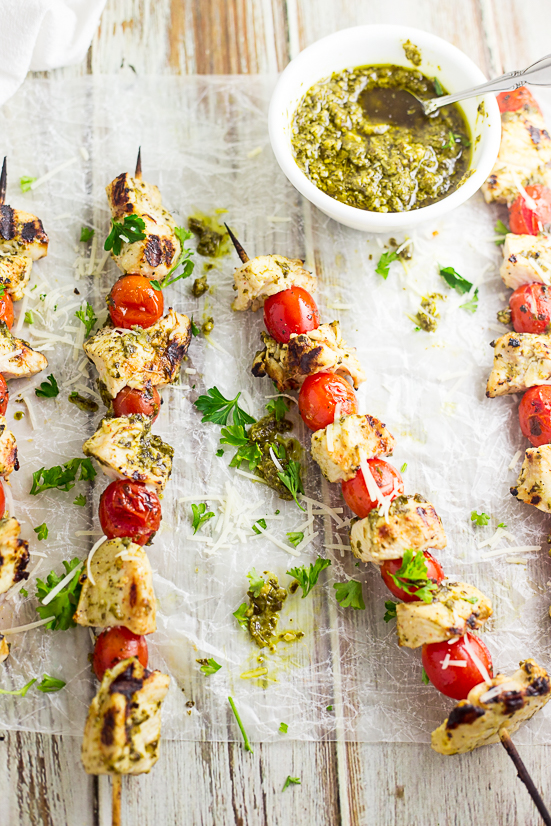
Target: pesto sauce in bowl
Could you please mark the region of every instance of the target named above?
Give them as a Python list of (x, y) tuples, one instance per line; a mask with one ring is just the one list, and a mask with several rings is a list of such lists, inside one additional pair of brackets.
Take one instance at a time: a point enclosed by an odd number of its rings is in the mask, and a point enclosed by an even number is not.
[(312, 86), (301, 101), (293, 117), (291, 143), (297, 165), (318, 188), (336, 200), (360, 209), (383, 213), (410, 211), (437, 202), (459, 187), (468, 175), (471, 156), (469, 127), (459, 107), (455, 105), (441, 108), (435, 116), (412, 115), (405, 124), (398, 118), (375, 118), (366, 114), (370, 93), (376, 90), (388, 100), (395, 89), (397, 98), (404, 89), (424, 100), (445, 92), (440, 85), (438, 91), (433, 80), (418, 71), (393, 65), (359, 67), (338, 72)]

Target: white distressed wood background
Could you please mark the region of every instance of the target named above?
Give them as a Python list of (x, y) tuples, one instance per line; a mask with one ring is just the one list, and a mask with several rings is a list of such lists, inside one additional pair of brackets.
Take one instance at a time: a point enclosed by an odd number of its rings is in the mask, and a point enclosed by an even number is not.
[[(506, 755), (497, 746), (462, 757), (445, 759), (423, 745), (285, 742), (256, 747), (252, 757), (239, 744), (164, 742), (160, 762), (150, 776), (126, 779), (123, 784), (123, 820), (124, 826), (178, 824), (189, 826), (255, 826), (268, 823), (283, 826), (302, 820), (316, 825), (457, 826), (536, 824), (541, 822)], [(108, 0), (98, 31), (83, 65), (51, 73), (66, 77), (90, 73), (136, 72), (138, 76), (146, 74), (213, 73), (275, 73), (310, 42), (339, 29), (358, 24), (400, 22), (429, 30), (453, 42), (475, 60), (488, 74), (523, 67), (551, 50), (551, 0), (367, 0)], [(86, 777), (79, 766), (80, 739), (21, 733), (0, 733), (0, 826), (93, 826), (110, 824), (109, 780)], [(551, 802), (551, 745), (523, 750), (526, 762), (547, 803)], [(281, 792), (281, 778), (289, 774), (302, 777), (302, 784)]]

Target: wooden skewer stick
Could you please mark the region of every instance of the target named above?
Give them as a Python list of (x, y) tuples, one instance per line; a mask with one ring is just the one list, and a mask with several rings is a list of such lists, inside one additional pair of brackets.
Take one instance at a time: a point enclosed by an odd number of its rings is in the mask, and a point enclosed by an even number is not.
[(243, 263), (250, 261), (249, 257), (242, 246), (226, 223), (224, 225), (234, 246), (237, 253)]
[(112, 777), (112, 826), (121, 826), (121, 803), (122, 783), (121, 774), (114, 774)]
[(546, 826), (551, 826), (551, 816), (540, 795), (506, 728), (501, 728), (499, 732), (500, 741), (516, 767), (518, 777), (525, 785)]
[(141, 180), (142, 176), (141, 152), (141, 145), (139, 148), (136, 165), (135, 174), (134, 178)]
[(2, 170), (0, 176), (0, 205), (4, 205), (6, 196), (7, 176), (7, 157), (5, 156), (3, 160)]

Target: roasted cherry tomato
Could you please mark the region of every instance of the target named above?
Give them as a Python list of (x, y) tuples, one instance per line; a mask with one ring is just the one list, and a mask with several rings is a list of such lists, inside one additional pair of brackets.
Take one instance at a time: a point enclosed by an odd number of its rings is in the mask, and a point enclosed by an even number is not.
[(0, 483), (0, 517), (1, 519), (4, 515), (6, 509), (5, 504), (5, 494), (3, 484)]
[(148, 649), (145, 637), (136, 635), (124, 626), (111, 628), (102, 632), (96, 640), (93, 658), (93, 668), (98, 680), (102, 680), (106, 670), (113, 668), (117, 663), (130, 657), (136, 656), (145, 668), (148, 663)]
[(136, 326), (145, 328), (149, 327), (159, 320), (163, 313), (164, 305), (163, 292), (153, 287), (148, 279), (143, 276), (130, 274), (119, 278), (112, 288), (107, 300), (111, 320), (116, 327), (129, 328)]
[[(490, 652), (482, 640), (468, 631), (464, 636), (453, 642), (446, 641), (423, 645), (422, 652), (422, 663), (429, 680), (443, 694), (456, 700), (466, 699), (471, 689), (485, 681), (486, 677), (481, 671), (469, 648), (474, 652), (475, 656), (482, 664), (489, 676), (493, 677), (493, 667)], [(457, 665), (457, 663), (466, 663), (466, 665)], [(468, 640), (468, 646), (465, 641), (466, 636)]]
[(325, 428), (334, 421), (337, 406), (338, 404), (339, 415), (347, 415), (356, 413), (358, 408), (355, 394), (350, 384), (342, 377), (333, 373), (317, 373), (307, 377), (302, 386), (299, 394), (298, 405), (300, 413), (305, 424), (313, 431)]
[(540, 107), (531, 93), (526, 87), (520, 87), (512, 91), (500, 93), (496, 96), (500, 112), (502, 113), (512, 111), (517, 111), (525, 106), (535, 109), (541, 113)]
[[(381, 575), (387, 587), (396, 598), (403, 602), (407, 602), (420, 601), (414, 594), (410, 594), (402, 588), (397, 585), (392, 578), (391, 574), (396, 574), (404, 561), (400, 558), (385, 561), (381, 567)], [(439, 563), (428, 551), (424, 551), (423, 554), (426, 560), (427, 574), (427, 578), (433, 582), (440, 583), (445, 577), (443, 569)]]
[(522, 432), (529, 440), (534, 447), (551, 443), (551, 386), (543, 385), (529, 388), (524, 394), (519, 405), (519, 421)]
[(125, 387), (119, 392), (113, 401), (113, 408), (115, 417), (125, 416), (129, 416), (133, 414), (142, 414), (146, 416), (151, 416), (154, 423), (159, 414), (161, 402), (159, 394), (156, 388), (150, 385), (142, 390)]
[(99, 506), (99, 517), (101, 526), (104, 533), (108, 538), (123, 537), (130, 537), (136, 544), (144, 545), (151, 539), (159, 528), (161, 520), (161, 507), (159, 498), (156, 492), (148, 489), (144, 483), (124, 479), (120, 479), (111, 483), (101, 495)]
[(522, 195), (518, 196), (509, 209), (509, 216), (510, 232), (517, 234), (524, 234), (537, 235), (541, 227), (551, 223), (551, 189), (539, 184), (526, 187), (526, 192), (535, 203), (536, 207), (528, 203)]
[(14, 319), (14, 311), (12, 298), (6, 291), (0, 298), (0, 321), (4, 322), (11, 331)]
[(535, 282), (523, 285), (516, 289), (510, 297), (509, 304), (511, 312), (511, 318), (515, 331), (521, 333), (544, 333), (551, 322), (551, 288), (543, 284)]
[(269, 334), (277, 341), (281, 343), (288, 343), (292, 334), (306, 333), (319, 327), (319, 313), (316, 303), (308, 291), (297, 285), (269, 297), (264, 304), (264, 321)]
[[(353, 478), (341, 483), (342, 493), (347, 504), (356, 515), (361, 518), (368, 516), (372, 509), (377, 507), (377, 501), (372, 500), (367, 489), (362, 471), (360, 469)], [(403, 480), (398, 470), (384, 460), (375, 458), (366, 460), (371, 470), (375, 480), (383, 495), (388, 496), (394, 494), (392, 499), (404, 492)]]
[(0, 373), (0, 415), (5, 415), (6, 410), (8, 405), (9, 397), (9, 392), (7, 383), (3, 375)]

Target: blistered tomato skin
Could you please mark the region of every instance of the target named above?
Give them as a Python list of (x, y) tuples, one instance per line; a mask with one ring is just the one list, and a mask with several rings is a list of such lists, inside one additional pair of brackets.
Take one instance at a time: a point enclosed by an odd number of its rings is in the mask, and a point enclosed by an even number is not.
[(5, 494), (3, 484), (0, 484), (0, 519), (4, 516), (6, 508), (5, 505)]
[[(465, 642), (465, 635), (468, 639), (469, 646), (484, 666), (489, 676), (493, 677), (493, 668), (491, 654), (481, 638), (468, 632), (453, 643), (447, 641), (424, 645), (422, 651), (422, 663), (430, 682), (443, 694), (456, 700), (466, 699), (471, 689), (485, 681), (485, 677), (474, 660)], [(458, 662), (466, 662), (466, 666), (454, 665)], [(444, 669), (445, 662), (449, 663)]]
[(501, 113), (512, 111), (517, 111), (525, 106), (535, 109), (541, 113), (540, 107), (531, 93), (526, 87), (520, 87), (517, 89), (501, 93), (496, 96), (500, 112)]
[(356, 413), (358, 409), (355, 393), (350, 384), (342, 377), (332, 373), (317, 373), (306, 378), (300, 390), (298, 401), (299, 411), (304, 422), (310, 430), (315, 431), (325, 428), (334, 421), (337, 405), (340, 417)]
[(543, 385), (529, 388), (524, 394), (519, 405), (519, 421), (522, 432), (535, 448), (551, 442), (551, 386)]
[(96, 640), (93, 658), (93, 668), (98, 680), (102, 680), (106, 670), (113, 668), (117, 663), (130, 657), (136, 656), (145, 669), (148, 664), (148, 649), (145, 637), (136, 635), (124, 626), (110, 628), (102, 632)]
[(14, 320), (14, 311), (12, 298), (8, 293), (4, 293), (0, 298), (0, 321), (4, 322), (11, 331)]
[(510, 297), (509, 304), (511, 311), (511, 321), (516, 332), (523, 333), (534, 333), (538, 334), (548, 332), (551, 321), (551, 288), (543, 284), (535, 282), (523, 285), (516, 289)]
[(3, 375), (0, 373), (0, 415), (5, 415), (8, 404), (9, 398), (9, 391), (7, 383)]
[(318, 328), (320, 323), (317, 305), (309, 292), (300, 286), (293, 286), (288, 289), (270, 296), (264, 303), (264, 323), (270, 335), (280, 343), (288, 343), (292, 334), (306, 333)]
[[(410, 602), (419, 601), (419, 598), (414, 594), (410, 594), (395, 583), (391, 575), (396, 573), (402, 567), (403, 559), (386, 560), (381, 567), (381, 575), (386, 586), (396, 598), (402, 602)], [(427, 570), (427, 578), (438, 584), (443, 581), (445, 577), (444, 570), (440, 564), (428, 551), (424, 551), (423, 554), (425, 558)]]
[(161, 520), (161, 506), (159, 498), (156, 492), (148, 489), (144, 483), (124, 479), (120, 479), (111, 483), (101, 495), (99, 507), (99, 517), (101, 526), (104, 533), (109, 539), (119, 537), (128, 537), (138, 544), (143, 545), (150, 541), (160, 526)]
[(107, 303), (111, 319), (114, 326), (129, 329), (134, 326), (146, 328), (150, 327), (160, 319), (163, 313), (164, 305), (163, 292), (151, 286), (150, 281), (143, 276), (130, 274), (121, 277), (114, 285), (107, 299)]
[(145, 387), (144, 390), (131, 388), (127, 386), (122, 389), (117, 395), (113, 401), (113, 409), (115, 417), (128, 416), (135, 414), (140, 414), (152, 417), (152, 423), (156, 420), (159, 414), (161, 403), (160, 397), (157, 389), (153, 386)]
[[(367, 489), (362, 471), (358, 471), (352, 479), (341, 482), (341, 487), (344, 498), (350, 509), (360, 518), (366, 517), (378, 505), (377, 501), (371, 499)], [(392, 495), (393, 499), (403, 493), (404, 489), (403, 480), (399, 471), (386, 461), (376, 458), (367, 460), (368, 465), (377, 484), (384, 496)]]
[(531, 200), (527, 202), (523, 195), (518, 196), (509, 209), (509, 219), (510, 231), (515, 234), (524, 234), (537, 235), (540, 229), (551, 223), (551, 189), (539, 184), (526, 186), (526, 192)]

